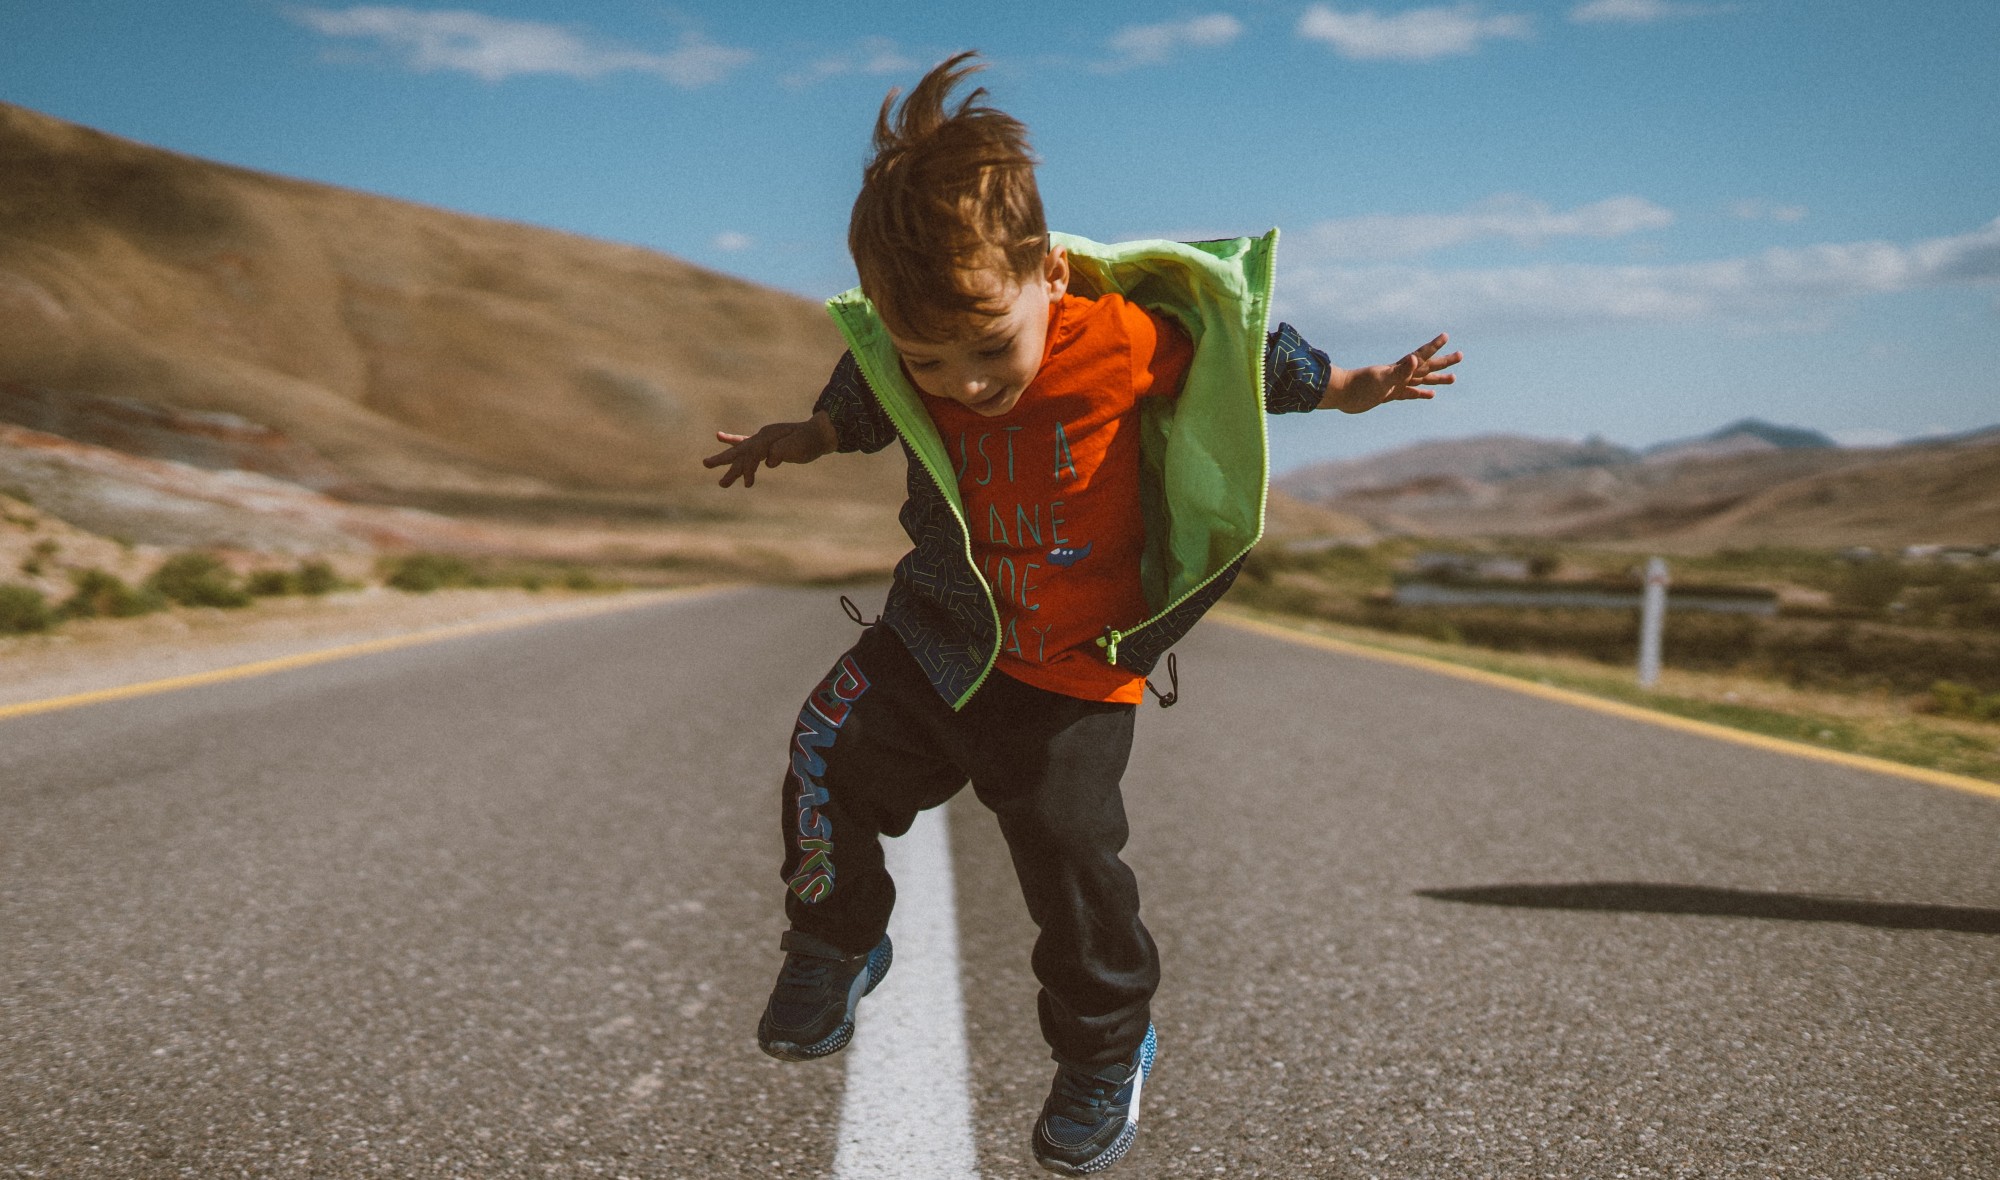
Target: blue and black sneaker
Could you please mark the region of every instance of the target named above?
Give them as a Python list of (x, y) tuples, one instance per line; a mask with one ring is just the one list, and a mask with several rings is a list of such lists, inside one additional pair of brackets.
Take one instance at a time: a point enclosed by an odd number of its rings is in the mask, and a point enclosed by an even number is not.
[(1046, 1170), (1067, 1175), (1091, 1174), (1109, 1168), (1127, 1153), (1136, 1135), (1143, 1086), (1153, 1066), (1157, 1045), (1155, 1030), (1149, 1025), (1146, 1037), (1130, 1062), (1092, 1072), (1061, 1064), (1033, 1135), (1033, 1155)]
[(787, 955), (758, 1028), (759, 1046), (769, 1055), (786, 1061), (804, 1061), (828, 1056), (844, 1048), (853, 1034), (855, 1012), (861, 998), (874, 989), (887, 974), (893, 957), (890, 939), (886, 935), (872, 951), (849, 956), (831, 945), (798, 931), (787, 931), (780, 942)]

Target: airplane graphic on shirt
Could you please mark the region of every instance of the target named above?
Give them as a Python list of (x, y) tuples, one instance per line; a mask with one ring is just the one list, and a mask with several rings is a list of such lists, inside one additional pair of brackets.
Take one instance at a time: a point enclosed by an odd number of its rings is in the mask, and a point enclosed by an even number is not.
[(1050, 549), (1047, 555), (1052, 564), (1065, 568), (1069, 567), (1089, 556), (1092, 548), (1092, 542), (1086, 542), (1081, 547), (1063, 545)]

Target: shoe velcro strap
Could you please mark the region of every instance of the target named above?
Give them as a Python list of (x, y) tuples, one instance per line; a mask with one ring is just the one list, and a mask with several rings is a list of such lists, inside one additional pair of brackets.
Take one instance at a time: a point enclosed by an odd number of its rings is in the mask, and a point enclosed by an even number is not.
[(846, 962), (866, 958), (866, 951), (858, 955), (850, 955), (824, 941), (803, 932), (788, 930), (781, 937), (781, 949), (785, 951), (838, 962)]

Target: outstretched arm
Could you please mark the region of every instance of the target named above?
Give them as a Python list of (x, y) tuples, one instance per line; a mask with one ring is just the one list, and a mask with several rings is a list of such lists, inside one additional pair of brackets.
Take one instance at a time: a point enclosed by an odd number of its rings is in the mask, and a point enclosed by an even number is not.
[(1448, 341), (1448, 336), (1441, 334), (1395, 363), (1348, 370), (1332, 367), (1327, 385), (1318, 407), (1337, 409), (1350, 414), (1362, 413), (1388, 401), (1433, 398), (1435, 392), (1426, 386), (1453, 384), (1455, 375), (1443, 371), (1462, 360), (1462, 353), (1456, 351), (1440, 358), (1436, 354)]
[(718, 431), (717, 440), (728, 445), (726, 449), (701, 461), (706, 468), (727, 467), (720, 480), (720, 486), (728, 487), (740, 477), (746, 488), (754, 485), (757, 470), (760, 466), (775, 467), (783, 463), (809, 463), (836, 449), (838, 441), (831, 419), (826, 411), (818, 411), (809, 419), (801, 422), (775, 423), (764, 426), (753, 435), (747, 436)]

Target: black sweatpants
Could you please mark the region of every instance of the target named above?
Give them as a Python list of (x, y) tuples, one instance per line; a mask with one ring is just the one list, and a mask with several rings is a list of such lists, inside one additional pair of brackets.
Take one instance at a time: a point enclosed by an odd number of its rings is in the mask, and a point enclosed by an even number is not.
[(1141, 921), (1135, 876), (1119, 857), (1129, 831), (1119, 784), (1129, 756), (1136, 709), (1131, 705), (1083, 701), (1025, 685), (995, 670), (963, 710), (953, 713), (892, 630), (877, 624), (838, 662), (801, 708), (783, 789), (786, 903), (791, 926), (853, 954), (868, 950), (883, 938), (896, 890), (884, 866), (878, 835), (903, 835), (919, 811), (942, 804), (970, 780), (976, 795), (998, 817), (1030, 915), (1040, 932), (1033, 951), (1042, 1032), (1059, 1061), (1091, 1068), (1129, 1060), (1144, 1038), (1159, 974), (1157, 949)]

